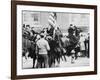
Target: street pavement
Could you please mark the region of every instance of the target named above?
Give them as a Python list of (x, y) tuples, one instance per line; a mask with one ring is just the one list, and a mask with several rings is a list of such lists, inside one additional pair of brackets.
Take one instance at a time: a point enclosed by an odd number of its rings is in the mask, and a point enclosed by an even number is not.
[[(61, 58), (59, 66), (56, 61), (56, 66), (54, 67), (77, 67), (80, 66), (78, 67), (85, 66), (89, 66), (90, 60), (89, 62), (90, 59), (86, 57), (78, 57), (75, 61), (74, 59), (74, 63), (71, 63), (71, 57), (68, 57), (66, 56), (67, 61), (62, 60)], [(31, 69), (32, 68), (32, 64), (33, 62), (32, 58), (29, 57), (26, 61), (25, 57), (24, 56), (22, 61), (23, 69)]]

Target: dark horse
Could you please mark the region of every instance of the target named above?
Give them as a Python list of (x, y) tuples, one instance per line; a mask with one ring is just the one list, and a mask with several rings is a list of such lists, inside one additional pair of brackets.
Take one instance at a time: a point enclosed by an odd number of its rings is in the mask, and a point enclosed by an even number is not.
[[(56, 60), (58, 64), (60, 63), (60, 59), (62, 55), (63, 51), (63, 48), (61, 42), (61, 36), (62, 34), (59, 28), (56, 29), (53, 29), (53, 30), (50, 34), (53, 34), (49, 36), (51, 36), (51, 39), (48, 40), (50, 46), (50, 50), (48, 54), (49, 56), (49, 67), (51, 67), (53, 63), (55, 65)], [(51, 30), (51, 29), (50, 28), (50, 30)], [(53, 32), (54, 33), (52, 33), (52, 32)]]
[[(36, 36), (32, 35), (32, 37), (30, 34), (26, 34), (24, 33), (22, 37), (22, 44), (23, 54), (21, 55), (25, 56), (26, 61), (28, 58), (29, 57), (33, 58), (33, 69), (35, 67), (36, 55), (36, 44), (35, 39), (36, 41)], [(29, 32), (28, 31), (28, 33), (29, 33)]]
[[(63, 39), (62, 42), (64, 45), (63, 45), (66, 50), (66, 54), (67, 56), (71, 56), (71, 61), (73, 64), (74, 61), (72, 60), (77, 59), (77, 54), (80, 50), (79, 46), (78, 45), (79, 39), (80, 39), (79, 35), (80, 31), (76, 28), (75, 29), (69, 28), (68, 31), (68, 35), (63, 42)], [(74, 34), (75, 32), (75, 36)]]

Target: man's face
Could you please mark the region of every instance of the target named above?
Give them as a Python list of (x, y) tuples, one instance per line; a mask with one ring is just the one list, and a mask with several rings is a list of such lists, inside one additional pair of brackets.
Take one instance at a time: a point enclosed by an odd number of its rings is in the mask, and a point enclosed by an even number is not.
[(33, 26), (31, 29), (32, 30), (34, 30)]
[(73, 35), (74, 35), (75, 31), (71, 31), (70, 34)]
[(29, 32), (30, 28), (29, 25), (28, 27), (27, 25), (26, 30), (28, 30)]
[(73, 31), (73, 35), (75, 35), (75, 31)]

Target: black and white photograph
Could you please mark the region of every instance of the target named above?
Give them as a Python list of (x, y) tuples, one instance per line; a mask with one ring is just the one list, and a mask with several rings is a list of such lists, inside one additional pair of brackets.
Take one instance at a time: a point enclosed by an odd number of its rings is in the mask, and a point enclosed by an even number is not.
[(21, 16), (22, 14), (22, 68), (25, 69), (30, 69), (47, 68), (51, 68), (76, 67), (89, 66), (90, 64), (90, 53), (89, 49), (90, 45), (89, 46), (90, 40), (90, 14), (88, 13), (84, 13), (58, 12), (47, 12), (39, 11), (23, 10)]
[(52, 3), (32, 2), (23, 2), (18, 1), (20, 2), (13, 2), (12, 13), (12, 64), (12, 77), (15, 78), (19, 79), (26, 78), (34, 78), (49, 77), (68, 76), (77, 75), (81, 75), (96, 74), (97, 69), (96, 67), (97, 63), (96, 59), (97, 59), (96, 45), (97, 47), (96, 39), (97, 37), (96, 32), (96, 21), (97, 18), (96, 13), (96, 6), (84, 5), (64, 4), (56, 3)]

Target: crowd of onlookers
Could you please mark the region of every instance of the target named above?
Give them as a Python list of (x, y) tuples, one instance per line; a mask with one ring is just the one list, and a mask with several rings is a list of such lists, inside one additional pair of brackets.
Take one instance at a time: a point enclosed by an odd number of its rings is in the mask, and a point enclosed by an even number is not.
[(69, 34), (67, 35), (63, 35), (63, 34), (59, 28), (59, 27), (54, 28), (54, 27), (51, 26), (51, 28), (44, 28), (40, 30), (42, 31), (38, 31), (38, 32), (34, 30), (34, 27), (30, 27), (30, 25), (27, 25), (23, 24), (22, 31), (22, 49), (23, 53), (22, 56), (24, 56), (27, 61), (28, 57), (34, 58), (33, 59), (33, 68), (51, 67), (55, 65), (56, 61), (59, 65), (61, 59), (65, 60), (66, 61), (67, 61), (66, 56), (71, 56), (71, 63), (74, 63), (74, 60), (78, 58), (79, 57), (88, 57), (89, 59), (89, 33), (86, 33), (79, 28), (75, 26), (72, 24), (70, 24), (69, 29), (65, 31)]

